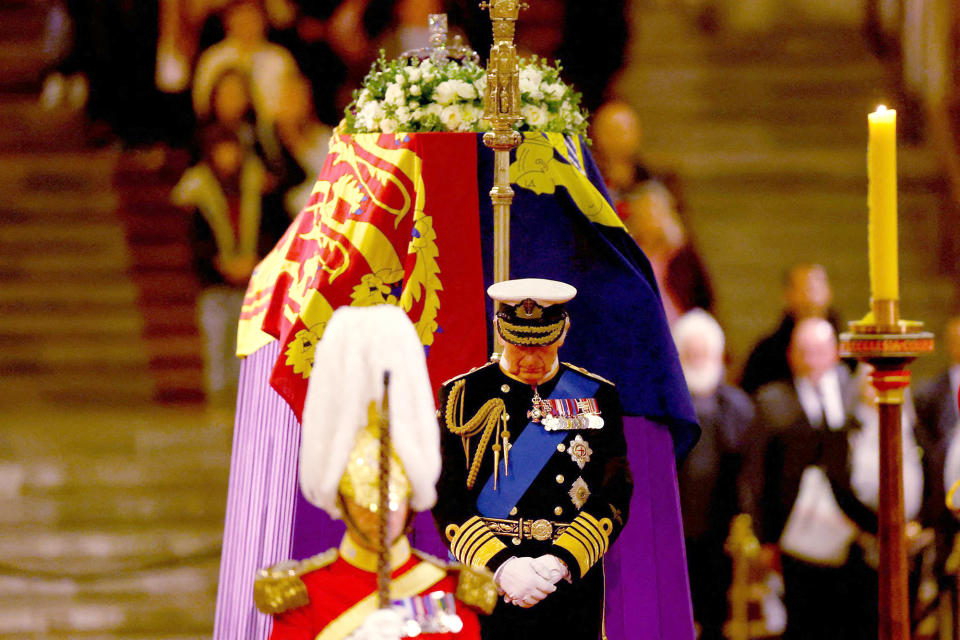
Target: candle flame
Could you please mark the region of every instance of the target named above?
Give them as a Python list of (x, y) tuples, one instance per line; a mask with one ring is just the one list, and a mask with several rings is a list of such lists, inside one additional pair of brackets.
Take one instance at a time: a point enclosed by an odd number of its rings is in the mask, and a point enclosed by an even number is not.
[(887, 107), (885, 105), (881, 104), (879, 105), (878, 105), (875, 112), (877, 113), (881, 113), (887, 111)]

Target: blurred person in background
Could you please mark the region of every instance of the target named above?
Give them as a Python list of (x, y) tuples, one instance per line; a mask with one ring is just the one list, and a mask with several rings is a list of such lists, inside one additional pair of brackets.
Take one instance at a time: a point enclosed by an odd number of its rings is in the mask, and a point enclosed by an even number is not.
[(740, 382), (740, 387), (750, 394), (755, 394), (761, 386), (769, 382), (789, 380), (792, 374), (788, 361), (788, 348), (795, 326), (802, 320), (808, 318), (823, 318), (829, 321), (836, 332), (840, 326), (839, 316), (831, 307), (833, 294), (825, 268), (819, 264), (801, 263), (790, 268), (785, 275), (783, 293), (785, 307), (782, 319), (776, 329), (755, 344), (745, 364)]
[(185, 171), (170, 195), (175, 204), (192, 210), (191, 241), (194, 268), (202, 287), (197, 303), (197, 315), (204, 346), (204, 369), (207, 398), (211, 406), (228, 407), (235, 399), (240, 363), (236, 355), (236, 332), (246, 284), (259, 258), (272, 248), (286, 227), (285, 220), (264, 208), (262, 200), (266, 185), (266, 173), (261, 161), (238, 137), (237, 132), (216, 122), (207, 126), (201, 133), (202, 160)]
[(296, 61), (288, 49), (267, 40), (268, 21), (259, 0), (231, 0), (224, 8), (222, 13), (225, 36), (221, 41), (207, 48), (200, 56), (197, 63), (192, 88), (192, 99), (197, 116), (202, 119), (208, 116), (211, 106), (211, 96), (214, 80), (227, 68), (235, 68), (247, 75), (252, 103), (258, 126), (268, 130), (272, 126), (279, 108), (283, 82), (287, 75), (299, 72)]
[(678, 177), (674, 172), (653, 171), (644, 161), (642, 147), (642, 125), (638, 112), (624, 100), (619, 98), (610, 98), (600, 105), (591, 118), (590, 134), (593, 145), (593, 154), (610, 193), (615, 207), (623, 219), (627, 216), (626, 204), (631, 195), (639, 191), (651, 181), (656, 181), (668, 188), (677, 211), (682, 213), (685, 208)]
[(311, 89), (307, 80), (298, 74), (287, 75), (282, 84), (282, 97), (269, 144), (264, 145), (269, 168), (278, 179), (277, 185), (272, 191), (278, 201), (275, 206), (281, 207), (292, 220), (306, 204), (311, 194), (317, 177), (326, 159), (332, 129), (318, 120), (312, 106)]
[[(960, 413), (958, 409), (958, 394), (960, 390), (960, 316), (954, 316), (947, 323), (944, 335), (950, 361), (949, 366), (936, 377), (920, 386), (917, 395), (917, 439), (924, 452), (923, 460), (926, 477), (930, 480), (926, 483), (922, 522), (926, 526), (932, 527), (936, 533), (937, 557), (937, 574), (943, 577), (944, 566), (954, 543), (954, 538), (960, 530), (955, 514), (950, 513), (946, 505), (947, 494), (954, 481), (960, 477), (960, 438), (956, 437), (960, 423)], [(957, 495), (953, 499), (957, 505)]]
[[(248, 77), (242, 70), (232, 67), (226, 67), (211, 81), (210, 96), (210, 109), (205, 117), (199, 123), (199, 132), (216, 123), (234, 132), (240, 142), (249, 148), (256, 148), (258, 143)], [(198, 159), (203, 155), (198, 147), (194, 152), (194, 159)], [(194, 142), (199, 144), (199, 135)]]
[(723, 624), (727, 618), (727, 593), (731, 580), (731, 562), (724, 549), (730, 521), (741, 510), (737, 487), (745, 446), (745, 434), (754, 417), (753, 402), (747, 394), (725, 382), (725, 338), (719, 323), (708, 313), (698, 308), (684, 314), (671, 327), (684, 373), (702, 431), (700, 440), (679, 469), (679, 487), (688, 565), (695, 621), (700, 625), (700, 639), (719, 640), (723, 637)]
[(870, 449), (870, 428), (865, 430), (857, 418), (862, 406), (862, 386), (839, 361), (836, 333), (827, 319), (809, 316), (797, 322), (788, 347), (789, 378), (762, 386), (756, 397), (756, 419), (748, 432), (749, 449), (742, 479), (744, 504), (757, 525), (760, 542), (778, 545), (784, 581), (787, 624), (784, 639), (871, 638), (877, 637), (877, 574), (868, 561), (869, 545), (853, 544), (857, 539), (868, 539), (877, 532), (877, 520), (871, 496), (876, 496), (878, 482), (876, 449)]
[(650, 181), (636, 193), (632, 194), (626, 205), (627, 216), (624, 220), (627, 230), (649, 259), (659, 287), (667, 320), (671, 324), (684, 313), (695, 308), (711, 310), (713, 305), (712, 287), (705, 266), (691, 242), (675, 208), (675, 203), (669, 191), (659, 182)]

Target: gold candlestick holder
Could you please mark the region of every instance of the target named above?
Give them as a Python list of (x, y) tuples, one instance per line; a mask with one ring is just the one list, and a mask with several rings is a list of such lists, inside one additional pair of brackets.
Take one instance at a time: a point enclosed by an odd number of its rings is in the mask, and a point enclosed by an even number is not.
[(879, 561), (879, 639), (884, 640), (910, 640), (910, 618), (902, 474), (901, 413), (905, 390), (910, 384), (910, 374), (907, 367), (915, 358), (931, 353), (934, 348), (934, 334), (922, 330), (923, 322), (900, 320), (898, 300), (871, 300), (871, 312), (864, 320), (849, 323), (850, 331), (840, 335), (840, 355), (873, 365), (870, 382), (876, 390), (879, 419), (880, 478), (878, 523)]

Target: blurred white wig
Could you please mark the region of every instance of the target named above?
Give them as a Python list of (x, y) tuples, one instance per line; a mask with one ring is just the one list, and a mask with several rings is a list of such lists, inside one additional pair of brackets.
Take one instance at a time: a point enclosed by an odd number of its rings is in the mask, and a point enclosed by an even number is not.
[(368, 425), (368, 405), (374, 400), (378, 408), (382, 406), (384, 372), (389, 371), (389, 422), (393, 448), (402, 463), (412, 488), (411, 509), (417, 511), (429, 510), (437, 500), (435, 486), (441, 470), (439, 431), (433, 394), (427, 370), (424, 349), (413, 325), (401, 308), (391, 305), (378, 305), (371, 307), (340, 307), (334, 312), (316, 349), (303, 412), (299, 475), (301, 488), (306, 499), (335, 518), (342, 517), (337, 502), (338, 486), (359, 432)]

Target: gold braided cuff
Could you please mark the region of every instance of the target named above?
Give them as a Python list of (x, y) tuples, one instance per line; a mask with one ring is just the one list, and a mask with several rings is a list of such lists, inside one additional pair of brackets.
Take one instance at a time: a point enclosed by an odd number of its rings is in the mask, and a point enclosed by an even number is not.
[(512, 344), (524, 346), (545, 346), (551, 344), (560, 338), (565, 327), (566, 319), (564, 316), (560, 321), (550, 325), (542, 326), (529, 326), (513, 324), (501, 318), (497, 318), (498, 331), (503, 339)]
[(562, 547), (571, 553), (577, 562), (582, 576), (595, 564), (602, 558), (609, 548), (609, 536), (612, 530), (612, 523), (609, 518), (604, 518), (599, 521), (590, 514), (582, 512), (571, 523), (561, 536), (557, 538), (553, 544)]
[(487, 563), (499, 552), (507, 546), (495, 536), (486, 523), (477, 516), (473, 516), (462, 525), (451, 540), (450, 549), (456, 559), (462, 564), (473, 567), (486, 567)]

